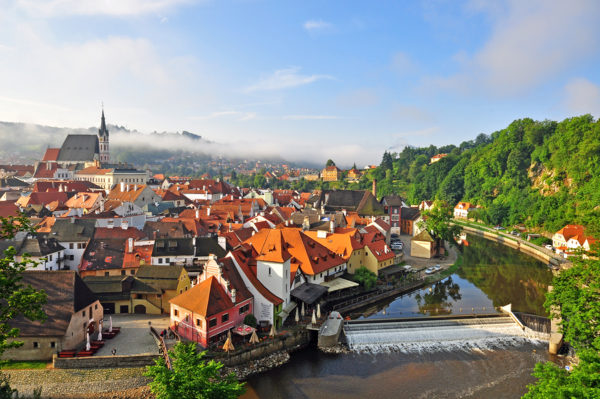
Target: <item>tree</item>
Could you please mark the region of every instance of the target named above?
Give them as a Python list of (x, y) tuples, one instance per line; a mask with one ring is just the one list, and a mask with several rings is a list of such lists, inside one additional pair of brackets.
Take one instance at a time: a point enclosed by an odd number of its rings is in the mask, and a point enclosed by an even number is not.
[[(10, 326), (10, 321), (21, 315), (32, 321), (44, 321), (46, 317), (42, 308), (46, 301), (47, 294), (43, 291), (37, 291), (30, 285), (25, 285), (21, 283), (23, 273), (28, 265), (35, 264), (26, 254), (18, 263), (15, 258), (17, 251), (11, 245), (4, 253), (4, 257), (0, 259), (0, 315), (0, 356), (6, 349), (20, 347), (24, 343), (17, 340), (19, 333), (19, 329)], [(34, 231), (29, 219), (23, 215), (16, 217), (0, 218), (0, 239), (13, 239), (18, 231)]]
[(382, 161), (380, 165), (380, 168), (384, 170), (392, 170), (393, 168), (393, 159), (391, 154), (386, 151), (385, 151), (383, 155)]
[(155, 365), (148, 366), (145, 375), (153, 379), (149, 386), (157, 399), (231, 399), (238, 398), (244, 391), (244, 384), (238, 382), (234, 373), (222, 376), (221, 371), (223, 364), (214, 360), (206, 361), (204, 359), (206, 352), (198, 352), (194, 343), (185, 344), (180, 342), (169, 352), (172, 368), (167, 367), (164, 358), (160, 357), (155, 360)]
[(551, 363), (538, 363), (535, 368), (534, 375), (539, 379), (536, 383), (528, 386), (529, 391), (524, 397), (529, 399), (536, 398), (556, 397), (567, 398), (600, 398), (600, 323), (600, 261), (598, 257), (598, 251), (596, 247), (589, 259), (575, 258), (572, 267), (563, 271), (553, 279), (553, 290), (547, 294), (545, 306), (552, 318), (561, 317), (560, 327), (565, 340), (574, 347), (579, 358), (579, 364), (575, 366), (570, 373)]
[(371, 288), (375, 287), (377, 280), (377, 275), (366, 268), (366, 267), (362, 266), (355, 271), (354, 277), (355, 281), (363, 285), (366, 290), (372, 289)]
[(332, 166), (336, 166), (335, 162), (331, 159), (328, 159), (326, 163), (326, 167)]
[(453, 212), (451, 207), (447, 203), (440, 201), (435, 201), (432, 209), (422, 211), (423, 222), (419, 222), (419, 227), (427, 230), (438, 240), (444, 240), (456, 246), (456, 237), (458, 237), (462, 229), (459, 225), (452, 223)]

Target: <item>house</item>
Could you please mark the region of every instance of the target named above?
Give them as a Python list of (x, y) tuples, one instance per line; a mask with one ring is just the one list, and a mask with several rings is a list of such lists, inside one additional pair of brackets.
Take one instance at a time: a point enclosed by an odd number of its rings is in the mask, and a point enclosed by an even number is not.
[(304, 233), (330, 250), (345, 260), (348, 273), (353, 274), (361, 267), (365, 266), (365, 246), (358, 229), (352, 228), (342, 230), (338, 229), (333, 233), (322, 231), (305, 231)]
[(223, 257), (226, 253), (224, 239), (222, 239), (224, 245), (220, 245), (218, 240), (211, 237), (196, 237), (192, 238), (173, 238), (155, 239), (152, 255), (152, 264), (161, 266), (165, 266), (179, 264), (184, 265), (192, 278), (196, 277), (200, 270), (202, 264), (206, 262), (212, 253), (219, 257)]
[(445, 251), (444, 247), (440, 240), (436, 240), (427, 230), (423, 230), (423, 231), (411, 238), (411, 256), (429, 259), (439, 254), (443, 254)]
[(25, 271), (22, 275), (21, 284), (30, 285), (37, 290), (44, 290), (47, 295), (47, 302), (42, 308), (47, 317), (43, 323), (37, 321), (33, 322), (21, 315), (9, 322), (10, 327), (19, 329), (19, 335), (18, 340), (25, 343), (21, 347), (5, 351), (2, 358), (17, 361), (50, 361), (53, 355), (63, 350), (69, 350), (81, 348), (85, 342), (88, 331), (93, 339), (94, 331), (98, 331), (98, 322), (104, 318), (104, 310), (98, 299), (78, 275), (75, 271)]
[(433, 209), (434, 203), (433, 201), (429, 201), (423, 200), (419, 205), (418, 209), (421, 210), (429, 210)]
[(364, 266), (372, 272), (378, 275), (380, 270), (396, 264), (400, 262), (401, 257), (396, 255), (394, 251), (388, 246), (384, 240), (377, 240), (365, 244)]
[(475, 205), (472, 204), (468, 202), (466, 202), (460, 201), (454, 208), (454, 217), (457, 218), (467, 219), (469, 215), (469, 211), (470, 212), (476, 209)]
[(10, 247), (14, 247), (16, 252), (15, 257), (15, 262), (22, 262), (26, 256), (30, 260), (26, 266), (26, 270), (44, 270), (48, 271), (55, 270), (59, 270), (64, 268), (64, 252), (65, 248), (54, 238), (49, 238), (44, 235), (33, 235), (23, 232), (19, 232), (13, 239), (0, 241), (0, 253), (4, 253), (4, 251)]
[(170, 309), (169, 301), (175, 297), (191, 288), (191, 282), (188, 274), (184, 267), (180, 265), (165, 267), (150, 265), (141, 265), (136, 273), (136, 277), (141, 281), (161, 292), (160, 303), (156, 304), (160, 306), (162, 313), (169, 313)]
[(103, 201), (104, 203), (104, 199), (101, 193), (95, 193), (83, 192), (81, 193), (77, 193), (66, 201), (64, 204), (67, 207), (73, 209), (78, 209), (82, 211), (82, 213), (88, 213), (90, 210), (98, 208)]
[(321, 172), (321, 177), (323, 181), (337, 181), (340, 179), (341, 175), (341, 170), (334, 165), (332, 165), (324, 168)]
[(314, 208), (321, 211), (321, 213), (332, 213), (338, 211), (356, 212), (361, 216), (386, 216), (384, 207), (377, 199), (370, 190), (322, 190), (314, 202)]
[(391, 226), (380, 218), (377, 218), (372, 221), (367, 227), (372, 226), (383, 235), (385, 243), (389, 246), (391, 237)]
[(580, 225), (566, 225), (554, 234), (552, 238), (553, 245), (556, 250), (564, 253), (568, 256), (579, 249), (583, 249), (589, 251), (592, 245), (596, 242), (595, 238), (586, 235), (586, 230), (584, 226)]
[(160, 290), (155, 288), (132, 275), (120, 276), (121, 275), (98, 276), (84, 276), (83, 279), (93, 293), (100, 301), (106, 314), (121, 314), (125, 313), (148, 314), (161, 314), (162, 312), (160, 305), (162, 295)]
[(392, 234), (401, 234), (401, 207), (407, 207), (403, 200), (400, 196), (396, 195), (389, 195), (382, 198), (381, 202), (384, 207), (385, 213), (388, 218), (386, 221), (390, 224)]
[(405, 234), (413, 236), (418, 234), (418, 221), (421, 216), (419, 209), (415, 207), (401, 207), (401, 234)]
[(88, 242), (94, 236), (95, 230), (95, 221), (82, 219), (69, 218), (65, 219), (57, 218), (54, 221), (46, 237), (55, 238), (64, 249), (64, 262), (63, 267), (70, 270), (77, 270), (82, 258)]
[(238, 325), (242, 324), (246, 316), (253, 313), (253, 296), (247, 288), (230, 258), (218, 259), (212, 256), (207, 263), (197, 285), (170, 301), (171, 307), (171, 328), (186, 339), (197, 342), (206, 347), (211, 343), (223, 339), (229, 330)]
[(351, 181), (358, 181), (362, 175), (362, 172), (355, 168), (353, 168), (349, 170), (347, 175), (347, 179)]
[(142, 184), (126, 184), (125, 182), (121, 182), (117, 185), (108, 193), (107, 201), (111, 201), (111, 200), (123, 202), (129, 202), (143, 209), (145, 205), (161, 201), (161, 198), (151, 189), (147, 186)]
[(146, 184), (147, 178), (147, 173), (130, 167), (106, 167), (102, 168), (97, 165), (93, 165), (78, 171), (74, 175), (75, 180), (92, 182), (107, 191), (111, 190), (113, 187), (122, 185), (120, 183), (126, 184), (142, 186)]
[(439, 161), (443, 158), (449, 155), (445, 153), (439, 153), (441, 154), (434, 155), (434, 156), (430, 158), (430, 164), (431, 164), (435, 163)]

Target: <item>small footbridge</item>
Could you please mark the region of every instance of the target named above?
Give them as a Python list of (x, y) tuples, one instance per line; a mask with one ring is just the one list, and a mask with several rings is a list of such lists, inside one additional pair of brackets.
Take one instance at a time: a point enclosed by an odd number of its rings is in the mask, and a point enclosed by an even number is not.
[(432, 317), (371, 319), (361, 320), (348, 320), (344, 322), (343, 330), (347, 345), (351, 349), (357, 351), (375, 352), (382, 351), (428, 351), (466, 349), (492, 349), (516, 345), (533, 340), (547, 340), (546, 334), (535, 331), (525, 326), (513, 313), (494, 313), (489, 314), (436, 316)]

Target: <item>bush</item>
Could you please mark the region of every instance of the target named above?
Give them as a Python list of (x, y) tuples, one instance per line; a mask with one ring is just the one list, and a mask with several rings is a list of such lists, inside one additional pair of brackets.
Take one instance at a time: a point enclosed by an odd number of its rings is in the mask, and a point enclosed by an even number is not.
[(257, 321), (256, 317), (252, 314), (248, 314), (244, 319), (244, 324), (256, 328), (257, 324), (258, 324)]
[(371, 289), (376, 286), (377, 280), (377, 275), (363, 266), (358, 269), (354, 275), (354, 280), (362, 285), (367, 290)]

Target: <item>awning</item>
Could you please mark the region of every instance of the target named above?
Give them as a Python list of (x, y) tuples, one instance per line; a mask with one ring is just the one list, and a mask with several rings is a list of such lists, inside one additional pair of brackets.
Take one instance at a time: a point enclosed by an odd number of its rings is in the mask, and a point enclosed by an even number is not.
[(354, 287), (359, 286), (359, 284), (355, 282), (345, 279), (341, 278), (337, 278), (330, 281), (324, 282), (323, 281), (320, 285), (328, 288), (328, 292), (330, 293), (335, 291)]
[(316, 284), (308, 283), (304, 283), (290, 292), (291, 296), (309, 305), (313, 304), (319, 299), (328, 291), (328, 287), (326, 287)]
[(295, 302), (291, 301), (278, 315), (284, 319), (295, 309), (297, 305)]

